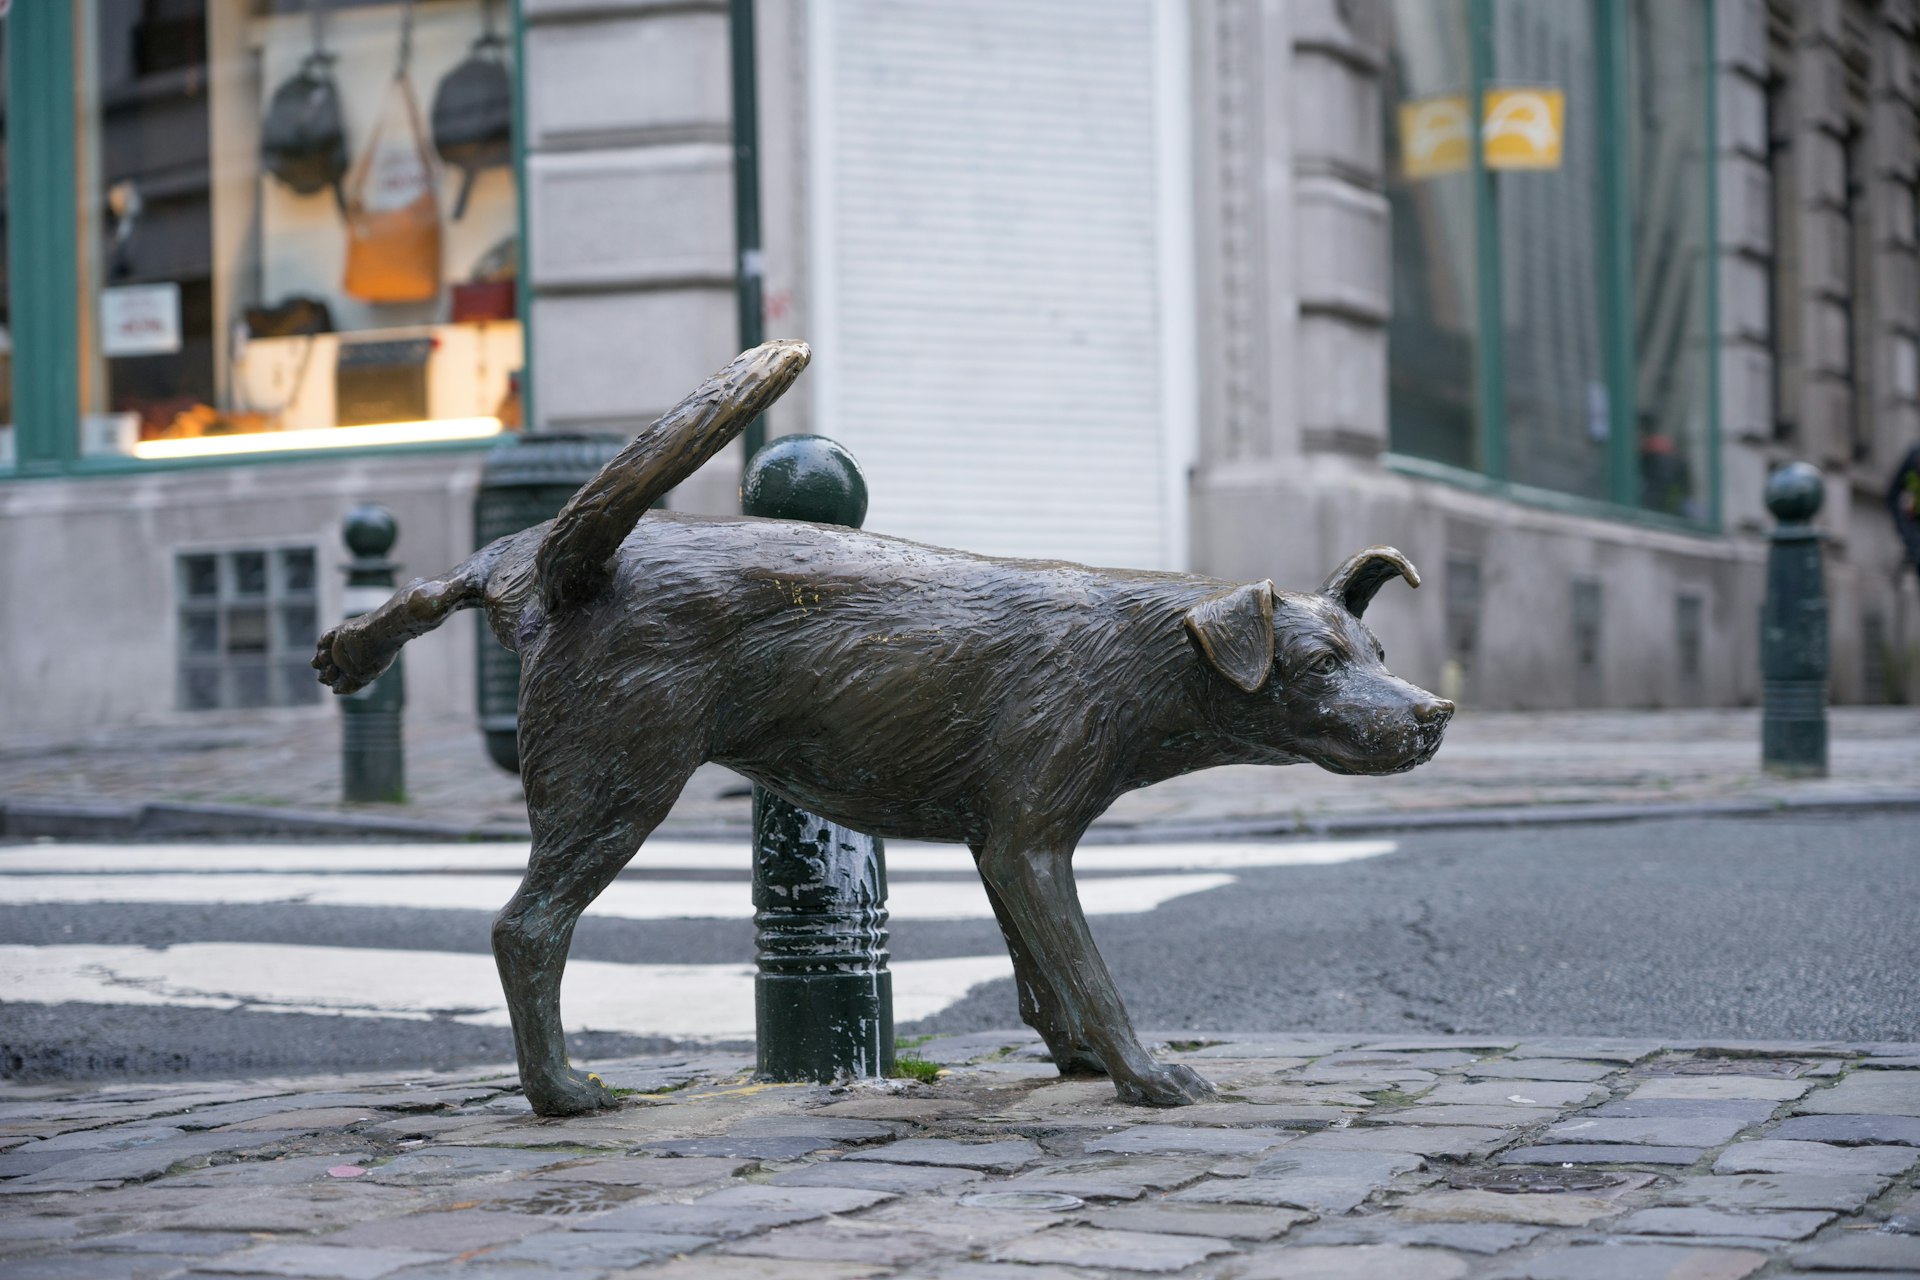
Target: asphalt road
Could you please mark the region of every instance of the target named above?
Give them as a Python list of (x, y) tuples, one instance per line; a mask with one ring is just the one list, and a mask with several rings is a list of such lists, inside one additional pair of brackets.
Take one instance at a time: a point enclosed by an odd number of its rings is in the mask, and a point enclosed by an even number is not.
[[(1355, 1031), (1397, 1034), (1483, 1033), (1761, 1039), (1920, 1040), (1920, 818), (1899, 814), (1699, 820), (1402, 835), (1395, 853), (1332, 865), (1243, 868), (1229, 885), (1174, 898), (1147, 912), (1096, 917), (1093, 928), (1139, 1026), (1154, 1031)], [(0, 1076), (30, 1079), (438, 1066), (511, 1057), (507, 1031), (442, 1017), (352, 1017), (139, 1003), (13, 1002), (0, 1005)], [(490, 919), (485, 911), (345, 906), (81, 902), (0, 906), (0, 943), (15, 950), (91, 945), (150, 948), (217, 942), (486, 954)], [(576, 935), (573, 958), (624, 964), (725, 965), (752, 961), (752, 927), (748, 921), (587, 918)], [(902, 920), (893, 927), (893, 957), (904, 962), (987, 955), (1001, 946), (990, 920)], [(1012, 983), (999, 980), (977, 988), (933, 1018), (900, 1026), (901, 1034), (1017, 1026)], [(596, 1032), (576, 1037), (575, 1060), (669, 1049), (672, 1038)]]

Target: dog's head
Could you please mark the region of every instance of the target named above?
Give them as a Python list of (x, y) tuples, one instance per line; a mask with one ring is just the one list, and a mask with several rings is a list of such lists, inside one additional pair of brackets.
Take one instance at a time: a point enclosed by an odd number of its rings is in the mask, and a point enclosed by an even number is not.
[(1250, 584), (1191, 608), (1184, 620), (1189, 635), (1210, 669), (1231, 686), (1224, 694), (1228, 732), (1274, 762), (1305, 759), (1337, 773), (1386, 774), (1412, 769), (1435, 754), (1455, 705), (1394, 676), (1385, 668), (1383, 647), (1360, 619), (1379, 587), (1398, 575), (1417, 588), (1420, 578), (1411, 563), (1392, 547), (1371, 547), (1356, 554), (1333, 572), (1316, 594), (1277, 592), (1270, 581)]

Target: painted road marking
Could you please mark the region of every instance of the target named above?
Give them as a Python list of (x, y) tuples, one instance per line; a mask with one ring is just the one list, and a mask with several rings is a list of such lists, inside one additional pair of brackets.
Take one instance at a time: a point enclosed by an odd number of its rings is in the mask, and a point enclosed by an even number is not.
[[(401, 872), (415, 873), (520, 872), (526, 865), (529, 848), (524, 842), (409, 844), (164, 844), (150, 845), (50, 843), (0, 847), (0, 873), (158, 873), (262, 872), (319, 874)], [(1328, 865), (1375, 857), (1397, 851), (1391, 839), (1247, 842), (1183, 842), (1084, 846), (1075, 854), (1075, 871), (1084, 874)], [(648, 841), (630, 867), (642, 871), (750, 871), (749, 852), (744, 842), (709, 842), (664, 839)], [(971, 855), (961, 846), (896, 840), (887, 844), (888, 875), (972, 871)]]
[[(411, 874), (363, 875), (188, 873), (184, 874), (0, 875), (0, 905), (107, 904), (299, 905), (483, 911), (492, 914), (507, 902), (519, 884), (518, 876)], [(746, 882), (622, 880), (606, 888), (587, 910), (589, 915), (639, 920), (680, 919), (750, 919), (755, 914)], [(1089, 916), (1149, 912), (1173, 899), (1233, 884), (1235, 877), (1220, 873), (1092, 877), (1079, 881), (1082, 906)], [(994, 917), (979, 879), (901, 880), (890, 877), (887, 906), (893, 920), (979, 920)]]
[[(0, 946), (0, 1001), (166, 1006), (420, 1020), (444, 1018), (464, 1024), (505, 1027), (509, 1021), (494, 960), (484, 954), (237, 943), (187, 943), (161, 949), (104, 945)], [(751, 1040), (754, 1036), (753, 966), (626, 964), (574, 959), (564, 971), (562, 1009), (566, 1029), (699, 1039)], [(934, 1016), (979, 984), (1012, 976), (1005, 954), (892, 963), (895, 1016), (901, 1023)]]

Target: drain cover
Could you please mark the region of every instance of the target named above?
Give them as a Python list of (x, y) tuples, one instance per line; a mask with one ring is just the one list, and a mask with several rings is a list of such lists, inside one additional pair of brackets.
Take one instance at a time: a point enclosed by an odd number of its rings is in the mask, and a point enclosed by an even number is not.
[(1507, 1194), (1586, 1192), (1618, 1186), (1627, 1181), (1624, 1175), (1588, 1169), (1514, 1168), (1510, 1169), (1472, 1169), (1455, 1172), (1449, 1179), (1449, 1185), (1456, 1189), (1478, 1189)]
[(1064, 1193), (1037, 1191), (1014, 1191), (1004, 1190), (975, 1192), (961, 1196), (957, 1202), (964, 1207), (1066, 1211), (1083, 1207), (1084, 1200)]

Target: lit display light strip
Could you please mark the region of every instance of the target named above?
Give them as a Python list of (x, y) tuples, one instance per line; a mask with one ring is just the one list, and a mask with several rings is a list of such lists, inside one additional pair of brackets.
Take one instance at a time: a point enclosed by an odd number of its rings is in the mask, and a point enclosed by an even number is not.
[(273, 431), (142, 441), (133, 446), (134, 457), (149, 460), (344, 448), (481, 439), (502, 433), (502, 424), (496, 417), (470, 417), (287, 431)]

